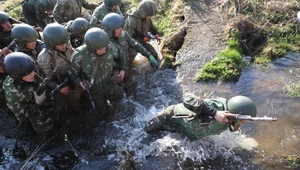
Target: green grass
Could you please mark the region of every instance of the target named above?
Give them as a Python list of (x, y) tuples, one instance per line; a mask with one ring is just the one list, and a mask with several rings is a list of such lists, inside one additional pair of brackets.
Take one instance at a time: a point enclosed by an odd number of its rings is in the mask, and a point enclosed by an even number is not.
[(241, 69), (246, 65), (243, 61), (242, 55), (242, 51), (238, 40), (236, 34), (233, 34), (233, 36), (227, 40), (227, 47), (223, 50), (220, 51), (217, 55), (212, 61), (205, 64), (204, 67), (199, 70), (198, 71), (196, 77), (196, 81), (201, 81), (199, 80), (208, 81), (220, 80), (223, 81), (237, 81), (241, 73)]

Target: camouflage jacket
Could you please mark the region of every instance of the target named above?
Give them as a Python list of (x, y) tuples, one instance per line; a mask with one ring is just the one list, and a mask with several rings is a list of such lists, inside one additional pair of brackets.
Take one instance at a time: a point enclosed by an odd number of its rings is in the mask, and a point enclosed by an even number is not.
[(7, 76), (5, 80), (4, 79), (3, 87), (5, 94), (6, 103), (9, 109), (14, 113), (16, 117), (19, 121), (23, 121), (28, 119), (37, 113), (33, 113), (32, 114), (35, 103), (33, 92), (37, 88), (38, 84), (42, 81), (41, 79), (36, 77), (34, 81), (35, 82), (20, 82), (16, 83), (10, 76)]
[[(47, 23), (45, 19), (49, 16), (48, 15), (45, 11), (47, 11), (47, 7), (46, 9), (47, 4), (47, 0), (26, 0), (22, 7), (23, 7), (23, 12), (26, 13), (26, 12), (28, 13), (35, 14), (35, 19), (39, 22), (37, 23), (39, 24), (34, 26), (39, 26), (43, 28), (47, 25)], [(28, 20), (30, 20), (30, 18), (25, 18)]]
[[(222, 132), (228, 129), (229, 125), (227, 123), (223, 123), (219, 122), (213, 118), (206, 116), (208, 117), (204, 119), (205, 115), (202, 119), (193, 119), (195, 120), (189, 122), (186, 118), (171, 118), (169, 121), (171, 122), (170, 127), (174, 127), (178, 130), (183, 134), (191, 139), (197, 139), (205, 136), (212, 135), (220, 134)], [(181, 114), (196, 113), (197, 115), (201, 115), (201, 109), (197, 109), (196, 106), (191, 106), (195, 103), (195, 100), (200, 100), (198, 99), (192, 98), (188, 98), (190, 99), (184, 101), (184, 103), (179, 104), (171, 106), (173, 107), (174, 116), (175, 115)], [(217, 110), (227, 110), (226, 106), (227, 100), (227, 99), (222, 98), (219, 98), (215, 99), (204, 99), (204, 102), (209, 106)]]
[[(67, 49), (65, 53), (60, 52), (56, 50), (44, 48), (40, 53), (38, 56), (38, 60), (37, 61), (39, 66), (44, 73), (46, 77), (49, 77), (55, 67), (58, 66), (58, 70), (56, 75), (57, 80), (55, 81), (58, 83), (62, 83), (62, 82), (67, 75), (67, 74), (71, 61), (72, 54), (74, 51), (70, 44), (68, 42), (67, 47)], [(51, 88), (55, 88), (53, 83), (53, 85), (51, 85)]]
[(101, 23), (105, 15), (107, 15), (109, 13), (114, 12), (122, 16), (123, 18), (123, 15), (119, 7), (118, 8), (116, 11), (113, 11), (107, 8), (104, 4), (103, 2), (101, 5), (96, 8), (93, 12), (91, 19), (90, 24), (92, 27), (102, 27), (102, 24)]
[(58, 23), (69, 22), (67, 21), (73, 20), (79, 17), (81, 17), (82, 13), (82, 11), (81, 7), (83, 7), (86, 9), (95, 9), (97, 5), (90, 3), (85, 0), (58, 0), (55, 6), (53, 11), (53, 15), (55, 19)]
[[(126, 64), (124, 60), (124, 57), (121, 57), (123, 52), (121, 47), (116, 45), (112, 43), (110, 43), (108, 47), (106, 48), (106, 52), (103, 56), (98, 56), (94, 53), (92, 53), (87, 49), (86, 45), (85, 45), (78, 47), (74, 53), (72, 60), (72, 63), (69, 70), (69, 74), (73, 81), (79, 84), (80, 81), (82, 81), (79, 76), (78, 76), (81, 71), (85, 74), (87, 80), (90, 81), (92, 76), (92, 74), (96, 64), (96, 60), (100, 57), (100, 65), (94, 79), (94, 83), (92, 87), (91, 86), (91, 91), (95, 91), (102, 90), (107, 87), (107, 86), (112, 75), (114, 67), (115, 68), (126, 68)], [(116, 60), (121, 60), (123, 64), (122, 66), (117, 65)]]
[[(0, 88), (1, 86), (0, 91), (0, 99), (2, 99), (4, 98), (4, 92), (2, 86), (3, 88), (3, 83), (5, 79), (7, 76), (8, 75), (4, 73), (0, 73)], [(1, 101), (3, 100), (0, 100)]]
[(143, 55), (143, 56), (150, 57), (151, 53), (144, 48), (143, 45), (134, 39), (125, 31), (124, 30), (121, 34), (121, 37), (117, 38), (113, 38), (111, 41), (117, 44), (122, 46), (127, 60), (127, 64), (131, 59), (131, 61), (133, 60), (135, 56), (129, 56), (129, 49), (132, 48)]
[(155, 35), (156, 34), (158, 34), (158, 32), (154, 25), (153, 24), (151, 19), (149, 20), (144, 19), (140, 17), (138, 12), (136, 8), (135, 8), (131, 10), (133, 12), (128, 13), (128, 16), (126, 20), (125, 21), (124, 30), (128, 32), (130, 36), (135, 39), (139, 41), (139, 42), (143, 42), (143, 39), (146, 33), (149, 32), (150, 32)]

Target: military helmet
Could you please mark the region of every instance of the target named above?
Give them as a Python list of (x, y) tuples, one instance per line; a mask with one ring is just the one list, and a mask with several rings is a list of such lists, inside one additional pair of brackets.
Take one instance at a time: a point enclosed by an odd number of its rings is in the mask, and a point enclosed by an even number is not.
[(232, 98), (227, 102), (228, 111), (231, 113), (236, 114), (249, 115), (253, 117), (255, 117), (257, 113), (257, 111), (256, 107), (254, 103), (250, 98), (243, 96), (236, 96)]
[(51, 49), (55, 46), (64, 44), (68, 42), (69, 38), (69, 36), (67, 30), (61, 25), (57, 23), (50, 23), (52, 24), (48, 24), (44, 29), (43, 34), (44, 41), (46, 45), (47, 48), (51, 48)]
[(32, 42), (37, 40), (38, 38), (38, 34), (36, 30), (31, 26), (27, 24), (16, 24), (18, 25), (14, 26), (11, 32), (11, 37), (16, 40), (17, 45), (21, 48), (24, 48), (26, 45), (26, 43)]
[(10, 19), (9, 15), (4, 12), (5, 11), (0, 11), (0, 23), (6, 22), (5, 21)]
[(106, 7), (112, 8), (113, 6), (120, 5), (121, 4), (121, 0), (104, 0), (104, 3)]
[(124, 23), (124, 19), (119, 14), (115, 13), (111, 13), (107, 14), (103, 19), (102, 24), (104, 30), (108, 35), (110, 38), (113, 37), (114, 33), (114, 30), (119, 28), (122, 27), (123, 27)]
[(84, 38), (84, 42), (89, 50), (93, 52), (97, 49), (100, 49), (106, 47), (110, 42), (109, 37), (105, 31), (99, 28), (90, 28), (86, 33)]
[(83, 18), (76, 18), (71, 25), (70, 28), (71, 33), (75, 35), (84, 35), (89, 28), (89, 21)]
[(157, 8), (157, 7), (154, 1), (152, 0), (144, 0), (141, 2), (140, 3), (138, 7), (138, 11), (139, 15), (143, 18), (146, 18), (148, 16), (154, 16), (156, 14)]
[(4, 68), (8, 75), (15, 80), (16, 80), (20, 81), (22, 77), (27, 75), (34, 71), (35, 67), (34, 61), (26, 54), (19, 52), (13, 52), (9, 54), (4, 58), (3, 66), (4, 64)]

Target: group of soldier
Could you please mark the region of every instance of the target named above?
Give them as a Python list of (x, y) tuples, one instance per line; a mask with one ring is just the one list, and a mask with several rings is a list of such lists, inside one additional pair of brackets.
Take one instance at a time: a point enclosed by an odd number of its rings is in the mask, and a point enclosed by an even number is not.
[[(153, 0), (142, 0), (137, 7), (128, 11), (125, 18), (120, 10), (121, 0), (105, 0), (100, 4), (87, 2), (83, 0), (26, 0), (23, 4), (23, 13), (26, 23), (16, 21), (4, 12), (0, 10), (0, 46), (1, 50), (0, 75), (1, 80), (0, 99), (2, 104), (1, 109), (15, 119), (19, 125), (29, 123), (35, 132), (47, 138), (51, 135), (63, 117), (80, 115), (86, 109), (104, 117), (111, 113), (112, 108), (116, 107), (125, 94), (124, 90), (120, 85), (125, 79), (127, 71), (133, 68), (132, 64), (137, 52), (148, 58), (153, 67), (159, 67), (158, 55), (154, 48), (148, 43), (150, 39), (147, 33), (151, 32), (158, 39), (159, 35), (150, 18), (156, 14), (157, 6)], [(229, 127), (229, 116), (242, 113), (247, 115), (256, 116), (256, 108), (252, 100), (243, 96), (238, 96), (229, 100), (221, 98), (220, 99), (202, 100), (190, 97), (180, 104), (170, 106), (147, 124), (146, 131), (151, 132), (159, 130), (178, 130), (191, 138), (196, 138), (210, 134), (220, 133)], [(95, 9), (90, 19), (86, 19), (81, 16), (81, 7), (88, 9)], [(179, 116), (189, 114), (200, 120), (191, 122), (185, 117)], [(234, 124), (236, 131), (240, 122)], [(199, 126), (204, 123), (209, 126)], [(176, 115), (180, 117), (174, 119)]]
[[(89, 108), (100, 115), (110, 114), (110, 112), (124, 96), (124, 91), (120, 85), (127, 71), (132, 68), (132, 62), (138, 52), (148, 58), (153, 67), (158, 67), (157, 54), (152, 46), (147, 44), (150, 39), (145, 37), (147, 32), (151, 32), (158, 37), (158, 33), (153, 24), (151, 18), (156, 12), (157, 8), (155, 2), (151, 0), (143, 0), (125, 19), (120, 9), (121, 0), (104, 0), (103, 4), (89, 3), (83, 0), (60, 0), (56, 1), (50, 0), (28, 0), (23, 3), (23, 13), (26, 23), (17, 21), (4, 12), (0, 11), (1, 57), (0, 69), (1, 77), (1, 103), (7, 104), (0, 108), (14, 117), (19, 125), (23, 123), (30, 124), (36, 133), (46, 137), (52, 134), (61, 117), (68, 111), (74, 116), (79, 114), (86, 108), (85, 101)], [(95, 9), (90, 20), (81, 17), (81, 6), (90, 9)], [(53, 13), (54, 19), (50, 20), (46, 19)]]

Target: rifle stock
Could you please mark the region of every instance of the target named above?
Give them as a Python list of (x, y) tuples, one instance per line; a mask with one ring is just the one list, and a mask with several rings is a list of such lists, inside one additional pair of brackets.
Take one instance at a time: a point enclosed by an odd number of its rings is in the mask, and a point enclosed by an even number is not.
[(162, 39), (161, 37), (157, 37), (150, 32), (146, 32), (148, 33), (145, 33), (145, 36), (151, 39), (163, 40)]
[(89, 90), (89, 86), (86, 82), (85, 76), (83, 72), (81, 72), (80, 74), (79, 72), (80, 79), (83, 83), (84, 86), (89, 98), (90, 102), (92, 108), (95, 109), (95, 107), (96, 109), (95, 104), (93, 100)]

